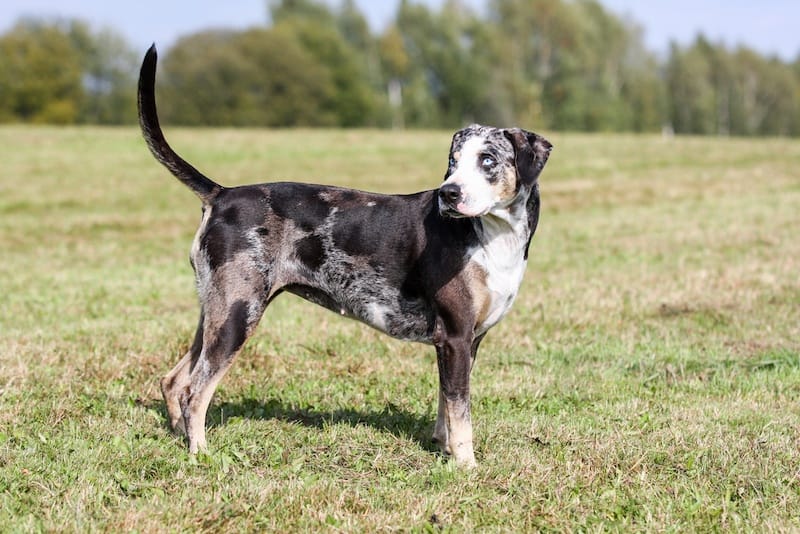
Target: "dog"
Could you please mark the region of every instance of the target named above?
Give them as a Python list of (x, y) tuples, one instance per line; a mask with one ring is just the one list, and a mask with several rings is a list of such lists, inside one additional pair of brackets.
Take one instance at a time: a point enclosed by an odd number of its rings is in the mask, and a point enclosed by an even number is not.
[(194, 238), (190, 256), (200, 301), (200, 321), (190, 349), (160, 383), (172, 429), (186, 435), (190, 454), (206, 448), (205, 417), (214, 390), (255, 328), (268, 304), (284, 290), (397, 338), (435, 346), (440, 384), (434, 439), (444, 454), (465, 466), (475, 466), (470, 405), (470, 374), (481, 340), (507, 314), (520, 287), (540, 209), (538, 179), (553, 146), (541, 136), (525, 130), (471, 125), (453, 134), (445, 180), (439, 188), (408, 195), (384, 195), (343, 188), (290, 182), (224, 187), (211, 180), (173, 151), (161, 131), (155, 101), (156, 45), (147, 51), (141, 68), (138, 89), (139, 122), (148, 147), (157, 160), (202, 200), (202, 220)]

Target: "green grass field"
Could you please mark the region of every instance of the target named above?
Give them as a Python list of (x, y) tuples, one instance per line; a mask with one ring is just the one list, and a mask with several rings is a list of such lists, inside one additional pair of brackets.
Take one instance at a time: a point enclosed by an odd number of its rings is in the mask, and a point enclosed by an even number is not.
[[(168, 430), (157, 382), (188, 348), (198, 311), (187, 253), (200, 215), (198, 200), (152, 159), (135, 129), (0, 127), (0, 530), (5, 531), (470, 531), (800, 531), (800, 141), (547, 134), (556, 147), (541, 178), (542, 214), (525, 280), (512, 313), (486, 337), (473, 376), (473, 416), (479, 469), (464, 472), (438, 457), (429, 441), (435, 416), (437, 379), (433, 348), (401, 343), (288, 295), (278, 299), (218, 390), (209, 412), (209, 452), (193, 458)], [(178, 151), (224, 185), (285, 179), (330, 183), (388, 192), (408, 192), (438, 186), (445, 169), (450, 132), (192, 130), (168, 129), (166, 134)]]

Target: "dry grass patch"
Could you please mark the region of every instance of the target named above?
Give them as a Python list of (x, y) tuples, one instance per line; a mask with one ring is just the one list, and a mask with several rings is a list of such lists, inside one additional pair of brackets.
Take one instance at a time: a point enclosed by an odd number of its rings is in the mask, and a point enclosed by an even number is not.
[[(200, 215), (196, 199), (154, 162), (134, 129), (2, 127), (0, 144), (6, 148), (0, 181), (0, 522), (10, 531), (77, 530), (494, 531), (630, 531), (798, 530), (800, 513), (800, 232), (800, 144), (781, 140), (552, 135), (555, 150), (542, 179), (543, 212), (523, 287), (512, 313), (486, 338), (473, 377), (478, 469), (466, 474), (438, 457), (430, 443), (436, 396), (435, 359), (430, 347), (400, 343), (294, 298), (280, 298), (268, 309), (261, 326), (221, 386), (209, 412), (210, 453), (192, 458), (167, 430), (157, 383), (189, 344), (198, 312), (186, 253)], [(444, 173), (448, 132), (180, 130), (168, 132), (178, 150), (225, 185), (275, 179), (342, 184), (370, 190), (405, 192), (436, 186)]]

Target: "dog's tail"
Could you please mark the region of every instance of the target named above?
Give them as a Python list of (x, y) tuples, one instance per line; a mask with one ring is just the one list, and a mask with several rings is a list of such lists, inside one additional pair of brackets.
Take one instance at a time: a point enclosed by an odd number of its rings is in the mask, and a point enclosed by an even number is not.
[(175, 152), (167, 142), (160, 127), (157, 112), (155, 98), (155, 82), (157, 55), (155, 44), (153, 44), (146, 53), (141, 67), (138, 85), (138, 110), (140, 126), (149, 149), (158, 161), (183, 183), (193, 191), (205, 203), (209, 203), (224, 188), (204, 175)]

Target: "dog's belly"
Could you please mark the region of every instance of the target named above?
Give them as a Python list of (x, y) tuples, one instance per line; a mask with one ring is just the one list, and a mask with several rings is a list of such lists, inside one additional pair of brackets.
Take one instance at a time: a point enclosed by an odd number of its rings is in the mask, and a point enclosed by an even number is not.
[(301, 284), (293, 284), (283, 289), (309, 301), (322, 306), (340, 315), (356, 319), (399, 340), (431, 343), (434, 320), (432, 308), (420, 299), (403, 298), (398, 291), (372, 285), (373, 289), (384, 290), (366, 292), (328, 285), (324, 288)]

